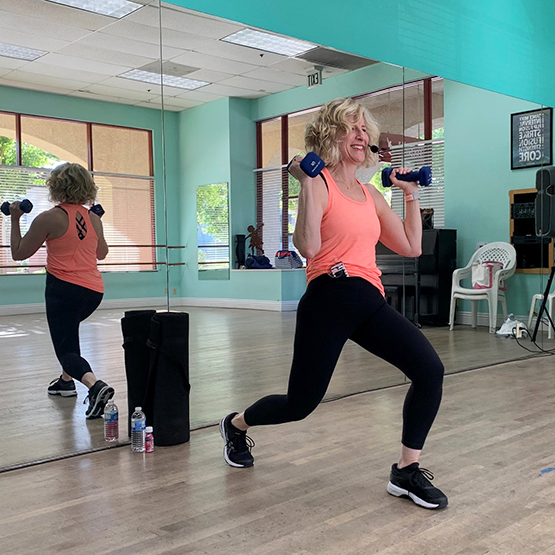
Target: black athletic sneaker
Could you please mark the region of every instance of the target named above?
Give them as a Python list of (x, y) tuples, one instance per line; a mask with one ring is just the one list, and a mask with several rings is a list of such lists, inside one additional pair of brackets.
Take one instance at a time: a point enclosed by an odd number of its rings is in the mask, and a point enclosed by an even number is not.
[(432, 485), (430, 480), (433, 480), (433, 475), (429, 470), (419, 467), (419, 463), (414, 463), (399, 470), (397, 464), (393, 464), (390, 475), (390, 480), (387, 487), (387, 491), (392, 495), (399, 497), (405, 497), (409, 498), (416, 504), (428, 509), (438, 509), (445, 508), (448, 503), (447, 497), (437, 488)]
[(50, 384), (47, 389), (48, 394), (53, 395), (60, 395), (63, 397), (69, 397), (77, 395), (75, 384), (73, 380), (68, 381), (64, 381), (61, 376), (57, 379), (53, 380)]
[(232, 425), (231, 421), (238, 413), (235, 412), (230, 414), (221, 420), (219, 425), (221, 435), (225, 442), (224, 451), (224, 459), (229, 466), (238, 467), (252, 467), (254, 463), (254, 459), (250, 452), (251, 448), (255, 445), (253, 440), (243, 431), (239, 430)]
[(103, 415), (104, 408), (108, 400), (114, 396), (114, 389), (99, 379), (89, 390), (88, 396), (85, 398), (84, 403), (88, 400), (89, 404), (85, 414), (87, 419), (92, 419), (97, 418)]

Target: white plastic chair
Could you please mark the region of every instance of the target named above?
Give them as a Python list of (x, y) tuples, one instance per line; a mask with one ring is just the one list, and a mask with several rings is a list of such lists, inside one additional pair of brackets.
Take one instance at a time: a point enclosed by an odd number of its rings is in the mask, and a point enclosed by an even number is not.
[[(538, 306), (538, 311), (539, 313), (544, 296), (543, 294), (535, 294), (533, 297), (530, 309), (527, 326), (530, 334), (531, 335), (533, 331), (532, 324), (535, 308), (536, 310), (536, 302), (540, 300), (540, 304)], [(549, 294), (547, 299), (546, 308), (552, 319), (554, 317), (553, 312), (553, 307), (555, 295), (555, 292)], [(550, 323), (548, 326), (548, 339), (553, 339), (554, 335), (553, 329)]]
[[(471, 301), (472, 327), (477, 328), (477, 301), (487, 299), (489, 307), (489, 333), (495, 333), (497, 324), (498, 301), (502, 306), (505, 320), (508, 314), (505, 295), (505, 291), (498, 289), (501, 284), (514, 274), (516, 267), (516, 251), (511, 244), (504, 242), (493, 242), (480, 247), (473, 255), (467, 265), (463, 268), (458, 269), (453, 272), (450, 311), (450, 330), (453, 330), (454, 324), (457, 298)], [(492, 287), (483, 289), (466, 288), (459, 285), (464, 278), (470, 278), (472, 273), (472, 267), (474, 263), (483, 263), (486, 262), (500, 262), (503, 267), (492, 275)]]

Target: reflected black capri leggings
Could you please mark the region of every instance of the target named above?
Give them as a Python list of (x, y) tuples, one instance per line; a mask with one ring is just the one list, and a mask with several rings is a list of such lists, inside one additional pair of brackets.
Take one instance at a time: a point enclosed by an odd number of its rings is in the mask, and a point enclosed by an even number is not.
[(51, 274), (47, 273), (45, 295), (47, 319), (51, 337), (56, 355), (64, 371), (72, 377), (80, 381), (85, 373), (93, 371), (88, 362), (80, 356), (79, 331), (80, 323), (90, 316), (100, 304), (103, 294), (81, 286), (60, 280)]
[(249, 426), (276, 424), (304, 419), (315, 409), (324, 397), (343, 346), (349, 338), (368, 351), (399, 368), (412, 382), (404, 401), (402, 444), (409, 448), (421, 450), (441, 403), (444, 367), (433, 347), (419, 329), (389, 305), (377, 288), (362, 278), (331, 278), (325, 274), (311, 281), (298, 306), (293, 359), (287, 395), (269, 395), (257, 401), (245, 411), (245, 420)]

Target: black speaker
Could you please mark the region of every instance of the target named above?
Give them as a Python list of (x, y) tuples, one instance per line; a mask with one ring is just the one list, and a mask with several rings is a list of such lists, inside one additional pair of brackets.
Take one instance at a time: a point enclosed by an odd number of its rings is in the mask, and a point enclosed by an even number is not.
[(246, 235), (235, 235), (235, 239), (236, 243), (235, 248), (236, 259), (237, 269), (245, 265), (245, 251)]
[(555, 237), (555, 167), (552, 166), (539, 169), (536, 174), (536, 188), (538, 192), (535, 201), (535, 219), (536, 235), (540, 237), (547, 237), (551, 238)]

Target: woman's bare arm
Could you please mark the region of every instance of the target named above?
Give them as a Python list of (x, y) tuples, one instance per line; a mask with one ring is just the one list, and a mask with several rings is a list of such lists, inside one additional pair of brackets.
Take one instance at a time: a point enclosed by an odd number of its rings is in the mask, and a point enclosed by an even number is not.
[(109, 248), (105, 239), (103, 231), (103, 225), (101, 221), (100, 217), (92, 212), (89, 212), (90, 216), (91, 222), (94, 228), (98, 238), (98, 245), (97, 249), (96, 256), (98, 260), (104, 260), (109, 252)]
[(290, 173), (300, 181), (301, 185), (301, 189), (299, 195), (299, 204), (296, 224), (293, 236), (293, 243), (304, 258), (312, 258), (317, 254), (321, 247), (321, 232), (320, 230), (322, 218), (328, 201), (328, 195), (325, 183), (321, 177), (309, 178), (300, 168), (300, 159), (293, 161), (289, 169)]
[(22, 238), (20, 227), (20, 219), (23, 214), (19, 207), (19, 202), (10, 203), (11, 225), (11, 239), (10, 244), (12, 257), (14, 261), (24, 260), (35, 254), (44, 243), (52, 229), (52, 218), (48, 211), (40, 214), (34, 219), (27, 233)]
[[(387, 247), (400, 255), (408, 257), (417, 257), (421, 255), (422, 245), (422, 223), (418, 199), (405, 203), (405, 219), (403, 220), (393, 211), (384, 198), (370, 183), (368, 188), (374, 200), (381, 227), (380, 241)], [(415, 193), (418, 189), (418, 184), (410, 182), (401, 182), (392, 175), (392, 181), (403, 189), (404, 194)], [(411, 170), (403, 169), (404, 173)]]

